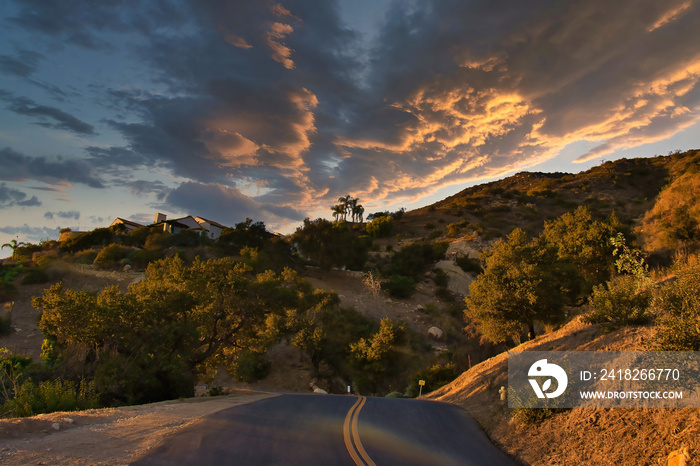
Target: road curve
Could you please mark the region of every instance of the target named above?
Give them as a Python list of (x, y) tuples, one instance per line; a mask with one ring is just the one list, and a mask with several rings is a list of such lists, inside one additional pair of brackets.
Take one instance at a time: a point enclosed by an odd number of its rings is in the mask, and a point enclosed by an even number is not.
[(431, 401), (331, 395), (287, 394), (224, 410), (206, 417), (196, 424), (174, 434), (147, 455), (132, 464), (143, 466), (168, 465), (317, 465), (360, 466), (406, 465), (515, 466), (515, 462), (493, 445), (466, 411), (453, 405)]

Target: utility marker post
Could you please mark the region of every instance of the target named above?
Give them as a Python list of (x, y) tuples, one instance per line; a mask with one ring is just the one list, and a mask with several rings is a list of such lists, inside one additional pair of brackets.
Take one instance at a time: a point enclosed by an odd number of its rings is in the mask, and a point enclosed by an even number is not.
[(419, 398), (422, 394), (422, 389), (425, 384), (425, 380), (419, 380)]

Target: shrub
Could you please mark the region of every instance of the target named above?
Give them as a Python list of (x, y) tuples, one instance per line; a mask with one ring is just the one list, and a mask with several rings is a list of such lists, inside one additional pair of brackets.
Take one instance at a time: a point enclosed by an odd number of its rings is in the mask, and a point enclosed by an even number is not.
[(6, 336), (12, 333), (11, 322), (10, 318), (0, 317), (0, 336)]
[[(299, 227), (292, 236), (292, 242), (296, 243), (300, 251), (311, 259), (317, 262), (321, 269), (328, 270), (333, 266), (338, 267), (345, 266), (352, 270), (361, 270), (367, 258), (367, 248), (363, 240), (359, 240), (357, 236), (348, 228), (345, 222), (333, 223), (324, 219), (317, 219), (312, 221), (307, 218), (304, 222), (303, 227)], [(374, 251), (375, 244), (371, 247)]]
[(97, 256), (98, 252), (93, 249), (86, 249), (73, 254), (73, 262), (81, 264), (93, 264)]
[(429, 233), (426, 238), (428, 239), (426, 240), (432, 240), (436, 239), (442, 235), (442, 231), (438, 229), (439, 230), (434, 230)]
[(101, 246), (111, 243), (113, 236), (113, 231), (109, 228), (97, 228), (97, 229), (87, 232), (79, 234), (61, 243), (60, 249), (64, 251), (73, 253), (87, 249), (93, 246)]
[(420, 389), (419, 380), (425, 380), (425, 385), (423, 388), (423, 394), (433, 391), (443, 386), (452, 381), (459, 376), (461, 372), (457, 370), (456, 366), (452, 363), (445, 364), (436, 364), (426, 370), (421, 371), (413, 375), (407, 390), (408, 397), (414, 397), (418, 396)]
[(416, 287), (416, 283), (411, 277), (396, 275), (392, 275), (383, 285), (382, 287), (389, 292), (392, 297), (401, 298), (409, 298), (414, 292)]
[(17, 288), (14, 284), (4, 280), (0, 280), (0, 302), (8, 302), (13, 300), (17, 296), (18, 292)]
[(375, 217), (371, 222), (366, 224), (366, 230), (368, 235), (374, 238), (378, 238), (387, 237), (391, 235), (393, 231), (394, 223), (393, 219), (388, 216), (384, 216), (380, 217)]
[(447, 287), (447, 286), (449, 282), (449, 278), (447, 274), (444, 270), (440, 269), (435, 270), (435, 275), (433, 279), (434, 283), (439, 287)]
[(443, 257), (449, 244), (443, 242), (435, 243), (415, 242), (404, 246), (392, 257), (391, 264), (391, 274), (396, 275), (411, 276), (418, 281), (430, 264), (435, 263)]
[(4, 281), (9, 282), (13, 281), (14, 279), (24, 271), (24, 266), (20, 264), (20, 265), (7, 266), (5, 265), (0, 265), (0, 281)]
[(24, 276), (21, 282), (23, 285), (34, 284), (47, 283), (50, 279), (44, 270), (40, 268), (31, 268)]
[(77, 385), (69, 381), (64, 381), (60, 378), (52, 381), (41, 382), (36, 386), (31, 380), (27, 380), (17, 388), (12, 399), (5, 401), (4, 411), (12, 417), (23, 417), (58, 411), (68, 411), (95, 408), (99, 405), (94, 383), (83, 380)]
[(270, 363), (264, 354), (255, 352), (248, 350), (243, 350), (236, 357), (234, 372), (237, 380), (248, 383), (263, 379), (269, 374), (271, 364)]
[(371, 237), (367, 235), (362, 235), (357, 238), (360, 243), (364, 245), (368, 249), (372, 247), (373, 243), (373, 241)]
[(140, 249), (132, 252), (128, 255), (128, 260), (131, 266), (140, 269), (145, 269), (149, 263), (153, 262), (160, 259), (164, 258), (164, 254), (162, 250), (156, 250)]
[(469, 222), (465, 220), (460, 222), (448, 224), (445, 230), (445, 236), (452, 238), (456, 237), (460, 234), (462, 230), (468, 227)]
[(658, 350), (667, 351), (700, 351), (700, 264), (696, 264), (678, 272), (678, 279), (674, 282), (663, 287), (659, 293), (658, 306), (661, 313), (658, 323), (658, 330), (655, 336), (653, 344)]
[(467, 256), (463, 256), (458, 258), (457, 256), (456, 263), (464, 272), (478, 274), (483, 273), (483, 269), (479, 261), (476, 259), (471, 258)]
[(144, 244), (144, 248), (150, 250), (164, 249), (168, 246), (170, 242), (171, 234), (161, 231), (152, 231), (146, 238)]
[(652, 295), (649, 287), (640, 288), (638, 278), (630, 275), (622, 275), (616, 277), (605, 284), (595, 286), (589, 300), (591, 311), (585, 318), (587, 322), (600, 324), (609, 331), (626, 325), (636, 325), (643, 324), (649, 321), (649, 313)]
[(126, 258), (130, 250), (123, 246), (116, 244), (110, 244), (102, 249), (97, 255), (95, 259), (94, 264), (97, 268), (104, 269), (118, 267), (121, 263), (122, 260)]
[(40, 268), (44, 269), (52, 265), (58, 261), (58, 256), (54, 251), (39, 255), (35, 254), (35, 258), (34, 261), (36, 266)]

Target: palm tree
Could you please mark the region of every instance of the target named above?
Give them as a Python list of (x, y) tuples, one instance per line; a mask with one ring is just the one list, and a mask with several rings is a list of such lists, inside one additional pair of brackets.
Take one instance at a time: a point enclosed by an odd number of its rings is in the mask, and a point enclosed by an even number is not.
[(363, 222), (364, 207), (362, 205), (358, 204), (353, 209), (353, 218), (358, 220), (359, 224)]
[(3, 244), (0, 246), (0, 250), (4, 249), (5, 247), (9, 247), (12, 251), (12, 256), (14, 259), (16, 249), (19, 247), (24, 246), (27, 244), (23, 242), (18, 242), (15, 238), (8, 243)]
[(334, 217), (336, 222), (340, 221), (339, 220), (338, 217), (344, 214), (345, 210), (345, 208), (341, 205), (336, 205), (331, 207), (332, 213)]
[(348, 209), (348, 206), (350, 202), (351, 197), (349, 194), (344, 197), (341, 197), (337, 200), (342, 204), (340, 204), (343, 209), (342, 216), (342, 220), (345, 222)]
[(358, 204), (359, 199), (357, 198), (351, 198), (348, 203), (347, 210), (351, 215), (351, 219), (352, 223), (355, 223), (356, 211)]

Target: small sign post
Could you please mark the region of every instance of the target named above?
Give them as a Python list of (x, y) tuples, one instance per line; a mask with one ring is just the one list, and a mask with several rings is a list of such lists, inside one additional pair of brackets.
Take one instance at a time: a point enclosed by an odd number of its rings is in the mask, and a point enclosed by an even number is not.
[(425, 380), (419, 380), (419, 382), (418, 382), (420, 387), (419, 390), (419, 398), (422, 394), (422, 389), (425, 384)]

